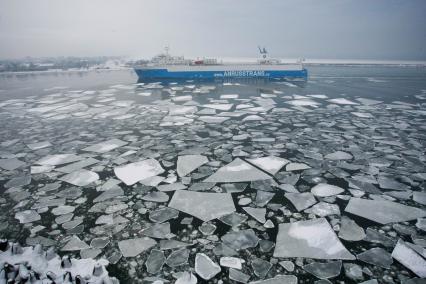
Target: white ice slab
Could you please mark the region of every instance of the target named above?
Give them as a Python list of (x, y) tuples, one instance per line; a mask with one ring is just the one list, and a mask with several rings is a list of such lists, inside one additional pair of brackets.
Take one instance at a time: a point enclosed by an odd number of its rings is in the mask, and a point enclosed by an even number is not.
[(48, 166), (54, 166), (73, 162), (78, 161), (83, 159), (83, 157), (80, 157), (74, 154), (58, 154), (54, 155), (49, 155), (37, 161), (36, 164)]
[(236, 211), (234, 204), (231, 194), (227, 193), (210, 193), (198, 192), (183, 190), (176, 190), (168, 206), (191, 215), (200, 219), (206, 222), (234, 212)]
[(86, 151), (100, 153), (105, 153), (113, 150), (119, 147), (121, 147), (127, 144), (128, 142), (123, 141), (119, 139), (111, 139), (106, 141), (98, 143), (88, 147), (84, 148), (83, 151)]
[(284, 166), (290, 162), (290, 161), (279, 157), (273, 156), (267, 156), (269, 157), (264, 157), (252, 159), (250, 159), (246, 160), (253, 164), (265, 171), (273, 175), (274, 175)]
[(246, 162), (238, 158), (227, 165), (222, 167), (212, 175), (203, 182), (236, 182), (249, 181), (264, 180), (271, 179), (271, 176), (270, 176), (258, 169)]
[(208, 162), (208, 158), (204, 156), (200, 155), (185, 155), (183, 156), (179, 156), (177, 162), (177, 172), (180, 177), (181, 177), (185, 176), (193, 171), (202, 165)]
[(370, 220), (383, 224), (408, 221), (417, 219), (426, 216), (426, 211), (418, 208), (404, 205), (394, 202), (382, 200), (372, 200), (357, 198), (351, 198), (348, 204), (345, 209), (346, 212), (363, 217)]
[(332, 185), (324, 183), (322, 183), (315, 185), (311, 190), (312, 194), (319, 197), (326, 197), (336, 195), (341, 193), (344, 192), (344, 189), (337, 186)]
[(115, 167), (114, 171), (117, 177), (121, 180), (127, 185), (132, 185), (139, 181), (143, 180), (147, 178), (155, 176), (164, 172), (164, 170), (158, 161), (154, 159), (145, 160), (133, 163), (127, 164), (123, 166)]
[(355, 258), (342, 244), (326, 219), (320, 218), (306, 221), (302, 221), (291, 223), (284, 223), (279, 225), (279, 232), (277, 237), (277, 241), (273, 257), (291, 258), (292, 257), (302, 257), (318, 259), (341, 259), (354, 260)]
[(96, 173), (88, 170), (83, 169), (67, 174), (59, 178), (59, 180), (78, 186), (85, 186), (89, 184), (98, 180), (99, 180), (99, 175)]

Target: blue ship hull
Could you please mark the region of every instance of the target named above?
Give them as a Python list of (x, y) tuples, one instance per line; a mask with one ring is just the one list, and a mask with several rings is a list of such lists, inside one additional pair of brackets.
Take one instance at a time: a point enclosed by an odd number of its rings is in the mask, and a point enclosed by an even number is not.
[(308, 74), (307, 70), (305, 68), (298, 70), (247, 70), (225, 71), (170, 71), (167, 69), (155, 69), (135, 68), (135, 71), (138, 76), (140, 80), (161, 79), (215, 79), (238, 78), (269, 78), (273, 79), (280, 78), (306, 78)]

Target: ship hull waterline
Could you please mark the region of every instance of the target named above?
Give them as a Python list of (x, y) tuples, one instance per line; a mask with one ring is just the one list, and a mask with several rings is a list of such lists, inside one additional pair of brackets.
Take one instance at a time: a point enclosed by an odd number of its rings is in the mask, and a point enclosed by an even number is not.
[(160, 68), (156, 69), (152, 68), (134, 68), (134, 69), (140, 80), (161, 79), (217, 79), (240, 78), (268, 78), (272, 79), (287, 78), (307, 78), (308, 74), (307, 70), (304, 68), (296, 70), (225, 70), (187, 70), (171, 71), (166, 68)]

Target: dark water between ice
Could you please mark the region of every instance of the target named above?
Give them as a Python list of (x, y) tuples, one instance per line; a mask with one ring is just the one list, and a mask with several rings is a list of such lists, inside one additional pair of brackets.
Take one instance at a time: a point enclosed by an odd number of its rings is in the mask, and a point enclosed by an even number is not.
[[(16, 158), (26, 164), (12, 170), (0, 169), (0, 238), (32, 244), (27, 238), (41, 236), (50, 239), (58, 251), (66, 244), (68, 235), (76, 235), (89, 244), (94, 237), (108, 236), (111, 241), (99, 255), (107, 258), (118, 251), (117, 243), (122, 240), (139, 237), (141, 229), (151, 222), (148, 217), (149, 212), (168, 205), (164, 202), (148, 202), (141, 198), (156, 187), (119, 184), (125, 195), (116, 196), (114, 201), (129, 206), (113, 214), (128, 220), (112, 227), (97, 226), (95, 222), (105, 208), (93, 212), (94, 199), (101, 194), (100, 188), (109, 178), (117, 179), (112, 168), (151, 157), (160, 161), (166, 170), (160, 177), (183, 180), (175, 174), (178, 155), (201, 154), (218, 164), (206, 164), (189, 175), (188, 187), (197, 184), (237, 157), (244, 159), (272, 155), (308, 165), (312, 168), (295, 172), (300, 175), (294, 186), (301, 192), (308, 192), (316, 184), (326, 182), (343, 188), (346, 197), (357, 194), (349, 181), (353, 176), (377, 189), (357, 188), (372, 200), (386, 199), (425, 210), (425, 204), (412, 199), (413, 192), (426, 192), (425, 181), (416, 174), (426, 172), (426, 67), (346, 66), (309, 67), (308, 81), (279, 81), (181, 82), (169, 84), (137, 84), (137, 78), (132, 70), (19, 74), (0, 74), (0, 159)], [(149, 275), (145, 266), (149, 251), (135, 258), (124, 258), (109, 267), (110, 274), (119, 278), (122, 283), (139, 283), (143, 278), (156, 276), (173, 282), (172, 272), (193, 271), (195, 254), (203, 251), (219, 263), (219, 258), (210, 252), (231, 228), (217, 220), (211, 221), (217, 228), (212, 237), (203, 236), (199, 231), (202, 221), (194, 217), (191, 227), (180, 222), (190, 214), (180, 212), (178, 218), (170, 220), (171, 233), (179, 240), (194, 243), (187, 264), (173, 269), (165, 264), (159, 273)], [(251, 206), (256, 207), (257, 191), (272, 191), (276, 193), (266, 206), (268, 219), (272, 220), (276, 228), (264, 228), (251, 217), (239, 227), (243, 229), (254, 228), (260, 239), (276, 242), (279, 223), (312, 219), (307, 212), (298, 212), (276, 185), (283, 184), (288, 174), (284, 167), (274, 178), (275, 186), (246, 182), (246, 191), (232, 194), (237, 212), (249, 216), (237, 202), (244, 197), (253, 199)], [(83, 168), (98, 173), (99, 179), (94, 183), (79, 188), (60, 180), (62, 174), (54, 170), (32, 175), (29, 182), (18, 178), (28, 177), (31, 166), (37, 165), (37, 161), (50, 154), (74, 153), (85, 158), (95, 158), (97, 162)], [(29, 209), (40, 201), (64, 197), (67, 205), (75, 206), (74, 217), (82, 217), (85, 221), (68, 231), (56, 223), (50, 207), (40, 212), (41, 220), (21, 225), (14, 217), (16, 212)], [(345, 212), (347, 199), (333, 197), (316, 199), (337, 205), (341, 213), (325, 216), (333, 227), (340, 224), (342, 216), (348, 216), (364, 229), (381, 230), (395, 242), (400, 238), (406, 241), (425, 240), (425, 232), (415, 226), (415, 220), (402, 223), (416, 232), (415, 236), (402, 233), (389, 225), (380, 225), (371, 220)], [(273, 249), (265, 253), (251, 247), (236, 254), (246, 262), (242, 271), (251, 276), (251, 281), (259, 280), (249, 264), (253, 256), (269, 261), (273, 264), (265, 279), (280, 274), (291, 274), (299, 277), (299, 283), (313, 283), (317, 279), (298, 266), (294, 272), (285, 271), (272, 256)], [(378, 279), (380, 283), (400, 283), (402, 278), (416, 277), (414, 273), (396, 261), (388, 270), (357, 260), (342, 263), (355, 263), (372, 271), (372, 275), (363, 274), (363, 280)], [(127, 145), (101, 154), (81, 150), (88, 146), (114, 138), (126, 141)], [(201, 117), (221, 117), (222, 109), (213, 114), (196, 113), (209, 108), (205, 104), (233, 104), (226, 115), (232, 118), (221, 123), (200, 120)], [(353, 255), (378, 246), (391, 253), (393, 247), (384, 246), (378, 241), (341, 242)], [(336, 151), (350, 152), (353, 157), (346, 162), (359, 168), (352, 169), (323, 157)], [(403, 188), (394, 190), (375, 181), (380, 176), (396, 180)], [(210, 283), (220, 280), (230, 284), (227, 269), (223, 269)], [(332, 281), (358, 282), (347, 277), (343, 269)], [(29, 149), (28, 144), (48, 141), (50, 146), (34, 150)], [(227, 192), (220, 182), (206, 191)], [(245, 113), (240, 117), (231, 117), (239, 105)], [(46, 227), (31, 235), (30, 229), (38, 224)], [(190, 108), (181, 114), (168, 115), (181, 107)], [(238, 98), (220, 99), (221, 95), (237, 94)], [(237, 135), (247, 135), (248, 139), (234, 140)], [(286, 215), (278, 209), (277, 204), (288, 210)], [(312, 261), (299, 259), (304, 265)], [(174, 192), (167, 192), (168, 198), (172, 198)], [(146, 209), (148, 214), (140, 213), (139, 209)], [(207, 283), (198, 276), (198, 283)], [(251, 115), (253, 120), (243, 120)]]

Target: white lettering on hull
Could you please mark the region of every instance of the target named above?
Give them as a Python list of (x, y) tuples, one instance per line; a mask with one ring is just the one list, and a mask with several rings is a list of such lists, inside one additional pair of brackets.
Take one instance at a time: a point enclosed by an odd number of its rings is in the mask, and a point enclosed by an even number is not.
[(269, 73), (267, 73), (263, 70), (233, 70), (231, 71), (225, 71), (222, 73), (215, 73), (214, 76), (217, 77), (265, 77), (269, 76)]

